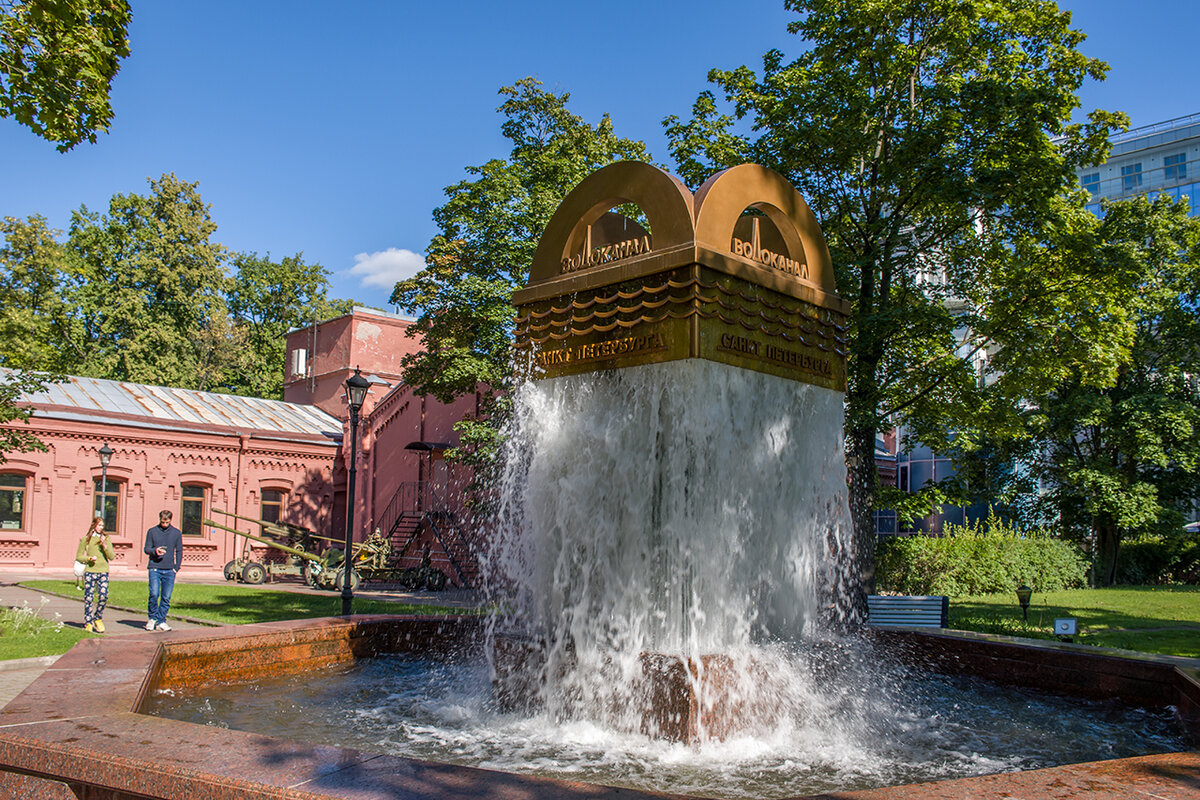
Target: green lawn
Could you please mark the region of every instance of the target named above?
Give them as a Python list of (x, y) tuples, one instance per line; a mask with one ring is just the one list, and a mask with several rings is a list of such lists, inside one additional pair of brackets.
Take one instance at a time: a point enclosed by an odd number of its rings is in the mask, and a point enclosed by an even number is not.
[[(341, 613), (340, 593), (332, 592), (314, 595), (234, 584), (220, 585), (176, 583), (172, 596), (170, 614), (226, 624), (243, 624), (271, 621), (336, 616)], [(356, 597), (353, 602), (353, 612), (359, 614), (440, 614), (463, 613), (462, 609), (441, 606), (374, 601)], [(145, 610), (149, 584), (144, 581), (110, 581), (108, 605)], [(76, 592), (73, 581), (38, 580), (24, 582), (20, 585), (36, 590), (71, 596)]]
[(92, 636), (78, 628), (64, 626), (62, 619), (47, 619), (39, 614), (41, 609), (25, 606), (0, 610), (0, 656), (2, 660), (58, 655), (67, 651), (79, 641)]
[(993, 595), (950, 599), (950, 628), (1046, 639), (1053, 639), (1053, 621), (1059, 617), (1072, 617), (1077, 620), (1078, 634), (1073, 640), (1078, 643), (1187, 657), (1200, 657), (1200, 586), (1157, 586), (1075, 590), (1033, 594), (1026, 624), (1014, 594)]
[[(338, 616), (341, 610), (340, 593), (313, 595), (233, 584), (216, 585), (177, 583), (172, 596), (171, 614), (219, 623), (240, 624), (281, 620)], [(77, 627), (64, 626), (61, 620), (45, 620), (38, 617), (34, 609), (6, 609), (0, 613), (0, 660), (63, 654), (80, 640), (94, 637)], [(413, 613), (434, 614), (464, 613), (462, 609), (441, 606), (383, 602), (356, 597), (353, 603), (354, 613), (408, 614)], [(145, 581), (111, 581), (108, 606), (129, 608), (144, 615), (148, 588)], [(27, 588), (82, 599), (75, 588), (74, 581), (36, 580), (21, 583)]]

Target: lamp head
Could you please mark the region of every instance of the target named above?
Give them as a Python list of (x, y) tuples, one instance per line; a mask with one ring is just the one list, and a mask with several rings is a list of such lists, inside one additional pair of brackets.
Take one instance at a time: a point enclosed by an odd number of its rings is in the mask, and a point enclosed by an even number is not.
[(102, 467), (107, 467), (109, 464), (114, 451), (110, 448), (106, 442), (98, 451)]
[(1032, 593), (1032, 588), (1023, 584), (1016, 589), (1019, 605), (1024, 610), (1029, 607)]
[(348, 405), (352, 413), (357, 414), (364, 404), (366, 395), (370, 387), (369, 381), (361, 376), (360, 369), (356, 368), (354, 375), (347, 379), (346, 384), (346, 397)]

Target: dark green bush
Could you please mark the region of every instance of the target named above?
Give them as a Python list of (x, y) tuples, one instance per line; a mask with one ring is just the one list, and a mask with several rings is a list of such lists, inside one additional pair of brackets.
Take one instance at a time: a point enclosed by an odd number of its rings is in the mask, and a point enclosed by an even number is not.
[(1117, 584), (1154, 585), (1184, 583), (1194, 584), (1200, 582), (1200, 543), (1195, 534), (1167, 537), (1150, 533), (1122, 543), (1118, 555)]
[(1087, 563), (1075, 545), (1037, 530), (1018, 533), (1012, 525), (991, 515), (986, 521), (966, 526), (947, 525), (942, 537), (921, 536), (894, 537), (883, 542), (877, 551), (877, 590), (913, 595), (946, 595), (954, 597), (1013, 591), (1021, 583), (1043, 592), (1083, 586), (1086, 579)]

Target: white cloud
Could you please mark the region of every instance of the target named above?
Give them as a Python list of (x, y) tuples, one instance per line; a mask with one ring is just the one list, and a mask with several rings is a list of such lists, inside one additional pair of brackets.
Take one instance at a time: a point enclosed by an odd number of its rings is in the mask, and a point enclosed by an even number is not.
[(360, 253), (355, 256), (355, 265), (348, 272), (358, 277), (361, 286), (391, 289), (396, 282), (409, 278), (425, 267), (423, 256), (406, 249), (388, 248), (387, 250), (371, 253)]

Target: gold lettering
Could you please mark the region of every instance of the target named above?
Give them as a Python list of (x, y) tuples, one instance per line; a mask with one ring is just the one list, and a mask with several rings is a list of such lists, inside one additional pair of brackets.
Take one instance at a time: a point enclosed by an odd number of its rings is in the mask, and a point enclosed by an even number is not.
[(757, 242), (745, 242), (735, 237), (732, 241), (732, 251), (734, 255), (742, 256), (787, 274), (806, 279), (808, 275), (807, 263), (792, 259), (784, 255), (778, 254), (760, 247)]
[(651, 242), (649, 236), (644, 236), (639, 239), (633, 239), (618, 243), (591, 248), (590, 227), (584, 243), (584, 248), (578, 255), (563, 258), (560, 263), (562, 273), (569, 273), (625, 259), (634, 256), (651, 252)]

